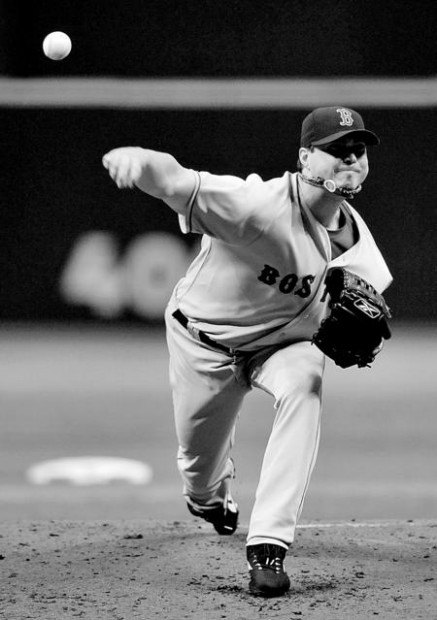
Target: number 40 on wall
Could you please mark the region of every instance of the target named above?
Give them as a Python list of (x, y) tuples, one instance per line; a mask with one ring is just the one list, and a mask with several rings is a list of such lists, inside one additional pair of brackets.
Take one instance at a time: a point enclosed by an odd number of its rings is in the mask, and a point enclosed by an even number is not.
[[(180, 239), (170, 233), (158, 232), (143, 234), (133, 239), (124, 252), (120, 256), (116, 235), (105, 231), (90, 231), (81, 235), (74, 244), (60, 277), (59, 286), (61, 297), (67, 304), (85, 306), (95, 315), (107, 319), (118, 319), (125, 310), (129, 309), (142, 318), (155, 320), (163, 317), (164, 311), (175, 284), (184, 274), (193, 257), (193, 249), (189, 249)], [(194, 247), (194, 253), (198, 253), (198, 247)]]

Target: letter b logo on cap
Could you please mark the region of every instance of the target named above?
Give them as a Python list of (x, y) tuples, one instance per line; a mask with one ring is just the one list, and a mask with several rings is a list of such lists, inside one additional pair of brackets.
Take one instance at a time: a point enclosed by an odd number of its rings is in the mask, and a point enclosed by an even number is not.
[(341, 118), (341, 120), (339, 124), (342, 126), (352, 126), (354, 122), (351, 111), (344, 108), (338, 108), (336, 111), (340, 114)]

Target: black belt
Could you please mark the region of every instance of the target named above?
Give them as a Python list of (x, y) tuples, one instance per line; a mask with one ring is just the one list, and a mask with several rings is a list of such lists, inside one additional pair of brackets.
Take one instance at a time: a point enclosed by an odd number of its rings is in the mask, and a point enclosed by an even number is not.
[(187, 317), (178, 309), (171, 314), (194, 338), (207, 345), (211, 347), (222, 351), (226, 353), (231, 356), (235, 356), (235, 352), (231, 349), (217, 342), (212, 339), (204, 332), (192, 326), (189, 326), (189, 321)]

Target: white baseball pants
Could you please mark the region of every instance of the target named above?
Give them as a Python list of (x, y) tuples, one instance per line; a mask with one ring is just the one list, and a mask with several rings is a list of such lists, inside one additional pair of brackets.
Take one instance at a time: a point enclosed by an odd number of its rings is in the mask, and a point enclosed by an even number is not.
[(171, 301), (166, 311), (167, 339), (170, 356), (170, 383), (172, 391), (176, 431), (179, 444), (178, 455), (178, 468), (182, 477), (184, 494), (200, 504), (224, 501), (233, 473), (231, 455), (237, 419), (245, 397), (252, 387), (260, 388), (273, 396), (276, 414), (265, 452), (248, 531), (247, 544), (272, 543), (288, 547), (294, 539), (295, 531), (318, 451), (321, 413), (321, 389), (325, 356), (307, 341), (295, 343), (284, 348), (254, 353), (234, 362), (230, 357), (195, 340), (171, 314), (175, 307)]

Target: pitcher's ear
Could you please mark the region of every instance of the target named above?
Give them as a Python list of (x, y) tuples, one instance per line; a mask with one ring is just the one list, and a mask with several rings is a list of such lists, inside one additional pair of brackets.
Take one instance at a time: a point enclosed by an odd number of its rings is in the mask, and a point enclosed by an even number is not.
[(299, 160), (303, 168), (308, 167), (308, 161), (309, 149), (305, 148), (306, 147), (301, 147), (299, 150)]

